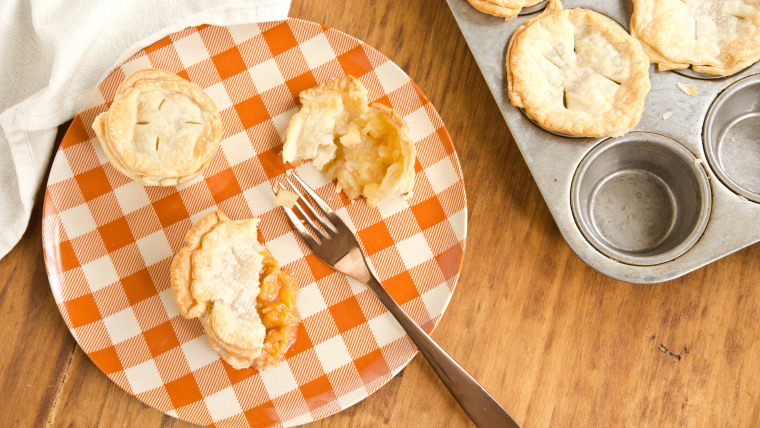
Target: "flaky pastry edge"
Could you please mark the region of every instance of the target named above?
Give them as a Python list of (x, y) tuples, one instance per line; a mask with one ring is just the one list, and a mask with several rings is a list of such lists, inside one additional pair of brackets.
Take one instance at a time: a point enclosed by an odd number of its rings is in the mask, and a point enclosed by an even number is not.
[[(721, 51), (730, 57), (731, 61), (719, 60), (711, 64), (694, 56), (689, 56), (688, 52), (682, 52), (683, 55), (677, 58), (667, 56), (651, 41), (656, 30), (650, 31), (643, 30), (648, 22), (652, 22), (652, 15), (641, 11), (651, 11), (655, 9), (651, 0), (633, 0), (633, 11), (630, 24), (631, 34), (639, 42), (652, 63), (657, 64), (658, 71), (680, 70), (689, 68), (700, 73), (719, 76), (728, 76), (736, 73), (752, 65), (760, 60), (760, 12), (755, 17), (755, 33), (751, 40), (744, 39), (744, 43), (731, 43), (731, 49), (727, 52)], [(644, 1), (648, 2), (645, 8)]]
[[(209, 96), (198, 86), (172, 73), (155, 69), (141, 69), (131, 75), (120, 85), (108, 110), (97, 115), (93, 122), (92, 127), (109, 162), (122, 174), (145, 185), (152, 186), (173, 186), (190, 181), (200, 175), (210, 162), (222, 139), (223, 131), (219, 111)], [(109, 123), (113, 120), (128, 120), (123, 118), (125, 106), (121, 105), (126, 93), (136, 87), (148, 83), (157, 84), (165, 89), (186, 94), (196, 102), (203, 111), (209, 113), (209, 122), (207, 127), (195, 147), (201, 147), (199, 161), (192, 164), (183, 169), (163, 174), (155, 174), (156, 171), (139, 170), (125, 162), (124, 155), (128, 150), (132, 143), (121, 141), (118, 134), (109, 131)]]

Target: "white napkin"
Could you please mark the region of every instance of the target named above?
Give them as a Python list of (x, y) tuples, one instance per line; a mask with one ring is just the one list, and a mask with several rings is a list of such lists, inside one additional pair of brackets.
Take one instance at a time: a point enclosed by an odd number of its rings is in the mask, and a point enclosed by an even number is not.
[(4, 257), (19, 241), (28, 224), (32, 207), (50, 161), (57, 127), (75, 115), (99, 82), (118, 65), (142, 48), (167, 35), (193, 25), (207, 24), (226, 25), (286, 19), (290, 6), (290, 0), (92, 0), (82, 1), (60, 0), (3, 0), (0, 5), (0, 258)]

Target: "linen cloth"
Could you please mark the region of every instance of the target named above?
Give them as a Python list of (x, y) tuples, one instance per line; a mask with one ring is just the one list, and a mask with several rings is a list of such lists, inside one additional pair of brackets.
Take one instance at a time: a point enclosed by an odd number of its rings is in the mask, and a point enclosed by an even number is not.
[(0, 4), (0, 258), (4, 257), (18, 242), (26, 229), (33, 205), (48, 168), (58, 126), (75, 115), (95, 88), (113, 69), (139, 50), (169, 34), (190, 26), (203, 24), (228, 25), (286, 19), (290, 6), (289, 0), (3, 0)]

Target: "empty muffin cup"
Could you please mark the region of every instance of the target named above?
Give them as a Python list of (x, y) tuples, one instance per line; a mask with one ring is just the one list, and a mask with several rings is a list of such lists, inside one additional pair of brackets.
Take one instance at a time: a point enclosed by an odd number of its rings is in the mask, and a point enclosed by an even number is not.
[(734, 192), (751, 201), (760, 203), (760, 75), (753, 75), (736, 82), (719, 94), (708, 111), (703, 130), (704, 149), (711, 167), (722, 182)]
[(711, 207), (711, 188), (706, 172), (689, 150), (672, 139), (658, 134), (643, 132), (632, 132), (621, 137), (606, 139), (593, 148), (582, 160), (574, 176), (571, 186), (571, 202), (574, 218), (581, 232), (593, 247), (610, 258), (627, 264), (644, 266), (657, 265), (674, 259), (688, 251), (700, 238), (709, 220)]

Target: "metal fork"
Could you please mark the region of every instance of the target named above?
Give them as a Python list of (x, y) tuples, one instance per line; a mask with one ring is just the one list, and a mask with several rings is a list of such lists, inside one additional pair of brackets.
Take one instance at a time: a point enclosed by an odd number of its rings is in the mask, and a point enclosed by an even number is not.
[[(454, 360), (421, 328), (414, 322), (390, 296), (370, 270), (354, 234), (331, 208), (300, 178), (294, 174), (288, 174), (298, 182), (323, 215), (318, 214), (298, 188), (286, 177), (285, 182), (289, 185), (289, 189), (279, 182), (279, 187), (296, 193), (301, 203), (295, 206), (310, 229), (301, 222), (292, 209), (283, 207), (288, 218), (300, 235), (315, 254), (327, 264), (336, 270), (365, 284), (377, 297), (401, 325), (469, 417), (479, 427), (519, 427), (506, 410), (470, 375)], [(310, 219), (301, 204), (309, 211), (315, 220)], [(276, 195), (278, 189), (272, 188)], [(314, 221), (322, 228), (317, 227)]]

